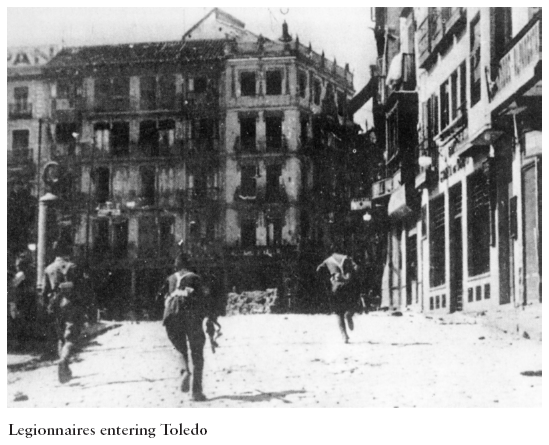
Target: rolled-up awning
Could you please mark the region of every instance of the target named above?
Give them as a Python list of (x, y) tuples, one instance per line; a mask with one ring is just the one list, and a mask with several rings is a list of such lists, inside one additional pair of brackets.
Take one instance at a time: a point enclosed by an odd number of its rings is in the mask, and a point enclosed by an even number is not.
[(402, 218), (408, 215), (413, 211), (410, 206), (410, 204), (407, 199), (406, 189), (406, 185), (402, 185), (391, 194), (388, 205), (388, 213), (389, 217), (394, 218)]

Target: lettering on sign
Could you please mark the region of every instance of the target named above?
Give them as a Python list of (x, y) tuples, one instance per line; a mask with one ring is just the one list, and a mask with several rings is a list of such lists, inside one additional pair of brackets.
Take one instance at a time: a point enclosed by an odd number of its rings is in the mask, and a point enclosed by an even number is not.
[(26, 67), (42, 65), (46, 63), (56, 55), (58, 51), (58, 47), (54, 46), (42, 46), (38, 47), (12, 48), (8, 48), (7, 55), (7, 67)]

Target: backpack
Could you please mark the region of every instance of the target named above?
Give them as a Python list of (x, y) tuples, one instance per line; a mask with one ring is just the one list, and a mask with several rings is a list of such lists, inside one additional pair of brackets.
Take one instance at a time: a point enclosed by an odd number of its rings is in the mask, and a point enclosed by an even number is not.
[(183, 274), (176, 272), (177, 279), (177, 283), (174, 290), (165, 298), (165, 306), (163, 319), (165, 320), (170, 315), (174, 315), (179, 313), (182, 311), (191, 309), (196, 299), (196, 291), (192, 287), (184, 286), (183, 283), (183, 279), (192, 275), (195, 275), (191, 272), (187, 272)]

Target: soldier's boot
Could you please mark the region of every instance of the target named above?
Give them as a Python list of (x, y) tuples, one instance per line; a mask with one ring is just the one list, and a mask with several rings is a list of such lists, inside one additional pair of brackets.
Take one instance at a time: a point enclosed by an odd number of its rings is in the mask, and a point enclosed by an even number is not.
[(353, 331), (354, 327), (353, 318), (353, 313), (351, 312), (347, 312), (345, 315), (345, 316), (347, 323), (348, 326), (351, 331)]
[(72, 342), (65, 342), (62, 346), (60, 353), (60, 360), (58, 364), (58, 374), (59, 382), (63, 384), (68, 382), (72, 377), (72, 372), (69, 366), (69, 360), (73, 347), (74, 346)]
[(202, 357), (193, 357), (193, 371), (192, 392), (191, 399), (196, 402), (202, 402), (208, 400), (203, 393), (202, 383), (202, 379), (204, 362)]
[(349, 337), (346, 330), (344, 316), (343, 314), (336, 314), (338, 323), (339, 330), (344, 342), (345, 343), (349, 343)]

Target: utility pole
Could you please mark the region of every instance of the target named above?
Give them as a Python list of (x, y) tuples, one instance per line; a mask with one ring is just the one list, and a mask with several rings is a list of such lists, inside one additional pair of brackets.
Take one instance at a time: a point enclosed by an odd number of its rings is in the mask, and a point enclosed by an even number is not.
[(91, 203), (92, 199), (91, 197), (92, 187), (92, 181), (94, 166), (94, 160), (96, 144), (96, 138), (94, 133), (92, 144), (92, 150), (91, 154), (90, 167), (88, 189), (87, 216), (86, 225), (86, 268), (89, 268), (89, 265), (90, 233)]

